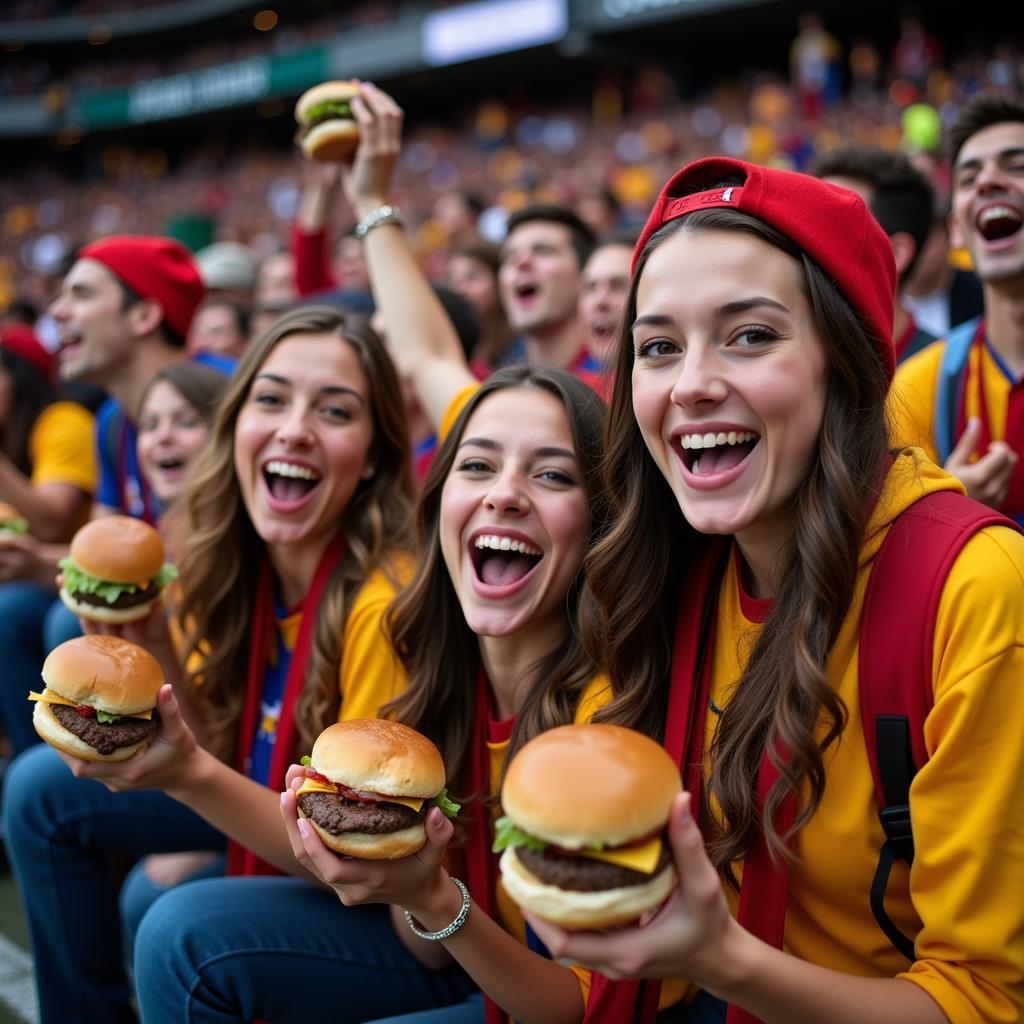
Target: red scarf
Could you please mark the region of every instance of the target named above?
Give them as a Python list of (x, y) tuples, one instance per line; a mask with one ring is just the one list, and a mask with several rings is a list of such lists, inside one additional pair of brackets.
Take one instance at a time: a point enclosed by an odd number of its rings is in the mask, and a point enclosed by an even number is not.
[[(975, 451), (979, 458), (985, 454), (993, 439), (990, 419), (984, 385), (983, 360), (985, 340), (985, 323), (983, 319), (978, 325), (971, 345), (977, 351), (975, 383), (978, 413), (981, 425), (981, 434)], [(1011, 385), (1009, 393), (1004, 439), (1019, 455), (1024, 455), (1024, 377)], [(1024, 512), (1024, 456), (1018, 462), (1010, 478), (1007, 493), (1000, 510), (1014, 518)], [(956, 427), (956, 438), (962, 436), (967, 424), (966, 401), (967, 386), (962, 385)]]
[[(704, 789), (702, 776), (706, 719), (709, 706), (717, 606), (728, 546), (726, 541), (713, 541), (692, 566), (685, 582), (677, 615), (664, 746), (680, 766), (695, 818), (699, 821), (700, 805)], [(782, 948), (788, 890), (788, 864), (774, 865), (762, 837), (744, 861), (738, 920), (746, 929), (770, 945)], [(628, 1021), (653, 1022), (657, 1012), (660, 982), (612, 981), (595, 973), (585, 1019), (588, 1024), (615, 1024)], [(758, 811), (778, 775), (766, 754), (760, 765), (757, 787)], [(773, 821), (777, 832), (785, 834), (795, 818), (795, 799), (787, 797)], [(757, 1024), (757, 1018), (732, 1004), (728, 1008), (727, 1024)]]
[[(295, 757), (296, 734), (294, 708), (303, 685), (321, 596), (329, 578), (346, 551), (346, 540), (343, 532), (339, 532), (328, 545), (318, 563), (311, 585), (299, 607), (301, 618), (297, 640), (289, 661), (268, 780), (268, 786), (283, 789), (288, 766)], [(264, 556), (256, 591), (251, 631), (245, 701), (239, 727), (237, 766), (244, 775), (251, 754), (258, 712), (275, 625), (273, 602), (273, 574), (268, 557)], [(278, 870), (232, 839), (228, 845), (227, 874), (231, 876), (279, 874)]]

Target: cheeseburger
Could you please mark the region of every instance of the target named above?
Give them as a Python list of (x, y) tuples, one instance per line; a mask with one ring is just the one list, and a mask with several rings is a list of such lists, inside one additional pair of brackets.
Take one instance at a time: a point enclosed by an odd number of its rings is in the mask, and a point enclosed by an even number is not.
[(159, 598), (162, 589), (178, 575), (173, 566), (164, 563), (164, 548), (158, 532), (141, 520), (123, 516), (107, 516), (89, 522), (76, 533), (71, 543), (69, 556), (58, 562), (64, 578), (59, 596), (70, 611), (85, 618), (106, 623), (125, 623), (144, 618)]
[(331, 725), (315, 741), (311, 756), (302, 758), (306, 777), (296, 794), (300, 815), (310, 820), (325, 845), (337, 853), (372, 860), (394, 860), (416, 853), (426, 843), (425, 816), (430, 805), (437, 805), (447, 817), (455, 817), (460, 807), (446, 798), (444, 764), (436, 747), (422, 735), (405, 725), (385, 720), (352, 720)]
[(359, 93), (359, 85), (356, 81), (341, 80), (322, 83), (306, 91), (298, 100), (295, 109), (295, 118), (300, 126), (295, 139), (306, 155), (314, 160), (326, 162), (344, 162), (352, 156), (359, 142), (359, 127), (351, 112), (350, 103)]
[(5, 502), (0, 501), (0, 537), (23, 534), (27, 532), (28, 525), (26, 521), (13, 506)]
[(124, 761), (148, 746), (158, 729), (154, 714), (157, 694), (164, 680), (157, 661), (144, 649), (119, 637), (100, 635), (89, 635), (69, 640), (55, 648), (45, 660), (42, 672), (45, 688), (42, 693), (30, 692), (29, 700), (36, 701), (32, 722), (39, 736), (53, 747), (67, 754), (89, 761)]
[(671, 857), (662, 837), (674, 798), (681, 790), (680, 772), (661, 745), (637, 732), (613, 725), (567, 725), (544, 732), (523, 746), (508, 766), (500, 795), (505, 816), (496, 823), (495, 851), (504, 851), (500, 863), (503, 884), (511, 899), (542, 918), (567, 929), (601, 929), (629, 923), (660, 904), (671, 891), (676, 876)]

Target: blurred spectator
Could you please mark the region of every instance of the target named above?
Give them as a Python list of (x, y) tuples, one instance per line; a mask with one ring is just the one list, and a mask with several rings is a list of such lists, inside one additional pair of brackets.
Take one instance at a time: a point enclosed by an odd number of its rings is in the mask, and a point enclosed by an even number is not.
[(439, 196), (433, 206), (433, 218), (442, 230), (448, 247), (453, 248), (468, 245), (479, 238), (478, 222), (485, 207), (481, 198), (473, 192), (461, 189), (448, 191)]
[(618, 343), (622, 317), (629, 285), (632, 255), (636, 240), (634, 235), (616, 235), (597, 244), (584, 266), (580, 302), (580, 312), (589, 330), (588, 348), (604, 367), (611, 368)]
[(291, 252), (279, 252), (265, 258), (259, 265), (253, 297), (254, 305), (258, 306), (270, 303), (292, 303), (298, 300), (299, 294), (296, 286), (295, 259)]
[(909, 13), (901, 19), (899, 36), (892, 51), (891, 68), (893, 77), (906, 80), (916, 86), (919, 91), (924, 92), (930, 73), (942, 63), (942, 53), (938, 41), (925, 30), (919, 16)]
[(207, 246), (196, 253), (195, 258), (204, 284), (209, 295), (238, 303), (248, 308), (252, 301), (253, 290), (256, 282), (257, 262), (255, 255), (249, 247), (238, 242), (224, 241)]
[(798, 20), (799, 31), (791, 46), (790, 59), (792, 81), (798, 98), (802, 115), (813, 121), (820, 120), (826, 108), (830, 107), (839, 97), (841, 84), (840, 79), (840, 67), (841, 49), (837, 40), (825, 30), (821, 16), (815, 12), (805, 12)]
[(586, 189), (578, 198), (574, 207), (576, 214), (588, 225), (595, 237), (602, 238), (612, 234), (620, 225), (621, 207), (614, 194), (606, 186)]
[(211, 353), (237, 359), (242, 355), (250, 337), (250, 318), (247, 309), (239, 303), (219, 297), (213, 297), (206, 300), (198, 309), (193, 319), (187, 340), (187, 349), (190, 354), (201, 353)]
[(512, 339), (512, 334), (498, 295), (498, 275), (500, 263), (500, 248), (488, 242), (477, 241), (456, 249), (448, 259), (448, 286), (468, 302), (476, 315), (479, 328), (479, 339), (469, 355), (472, 364), (484, 372), (498, 362), (502, 353)]

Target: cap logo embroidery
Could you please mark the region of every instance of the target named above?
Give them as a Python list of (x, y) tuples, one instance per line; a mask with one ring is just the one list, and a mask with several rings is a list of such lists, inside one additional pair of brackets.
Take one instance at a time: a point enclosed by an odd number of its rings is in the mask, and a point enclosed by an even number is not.
[(731, 200), (733, 188), (731, 187), (724, 190), (721, 197), (721, 202), (730, 202)]

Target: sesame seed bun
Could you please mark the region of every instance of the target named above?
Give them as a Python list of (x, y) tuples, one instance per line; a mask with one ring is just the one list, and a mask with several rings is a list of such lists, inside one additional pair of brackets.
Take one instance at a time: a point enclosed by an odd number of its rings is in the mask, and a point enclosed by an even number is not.
[(437, 796), (445, 784), (445, 769), (439, 751), (427, 738), (405, 725), (387, 720), (367, 719), (335, 723), (322, 732), (314, 744), (311, 754), (311, 767), (332, 782), (341, 784), (353, 789), (388, 795), (428, 799)]
[(501, 796), (504, 812), (525, 832), (569, 850), (591, 847), (617, 847), (664, 829), (673, 799), (681, 790), (680, 772), (662, 746), (639, 732), (613, 725), (584, 724), (556, 727), (532, 739), (513, 758), (505, 775)]
[(47, 687), (68, 700), (116, 715), (131, 716), (154, 708), (158, 692), (164, 681), (159, 665), (153, 656), (143, 648), (119, 637), (102, 635), (88, 635), (68, 640), (54, 649), (44, 661), (42, 676)]

